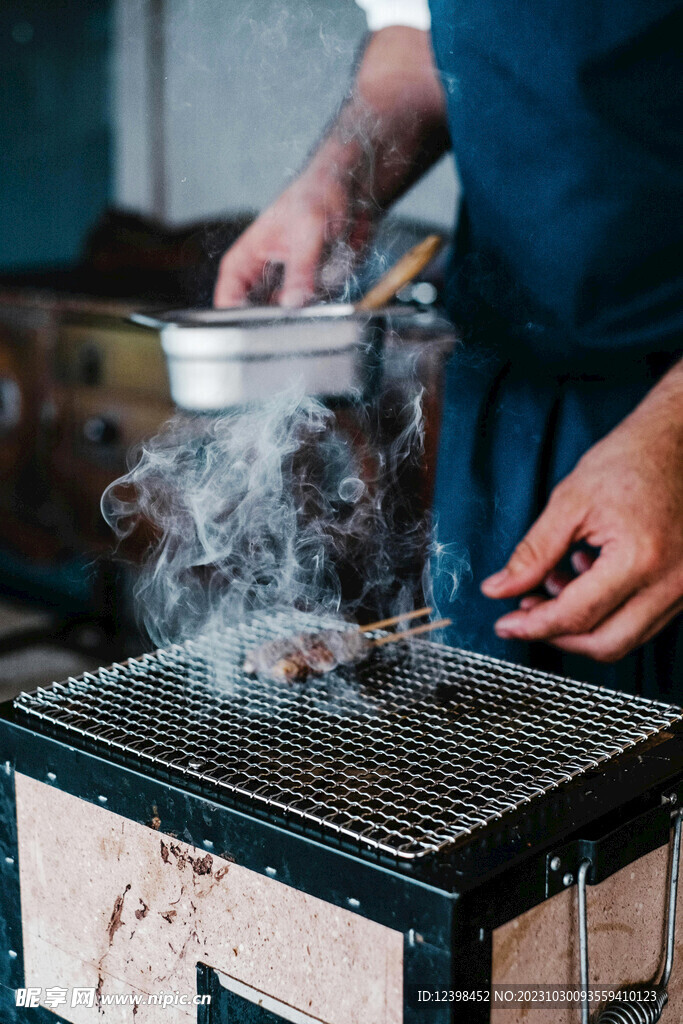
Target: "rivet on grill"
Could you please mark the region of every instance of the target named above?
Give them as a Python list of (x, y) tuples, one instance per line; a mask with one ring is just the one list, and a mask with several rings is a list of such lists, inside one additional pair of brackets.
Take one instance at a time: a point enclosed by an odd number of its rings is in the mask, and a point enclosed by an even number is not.
[(5, 859), (5, 863), (9, 865), (13, 865), (14, 864), (14, 860), (11, 856), (6, 856)]
[(11, 948), (8, 952), (9, 957), (12, 959), (18, 958), (16, 957), (18, 956), (17, 952), (12, 949)]
[(98, 795), (98, 801), (103, 804), (107, 803), (107, 797), (103, 795)]
[(214, 844), (211, 840), (207, 839), (203, 839), (203, 846), (207, 848), (208, 849), (213, 849)]
[(568, 872), (563, 876), (562, 882), (563, 881), (563, 886), (568, 887), (572, 885), (574, 881), (574, 877), (572, 873)]
[(550, 862), (550, 867), (552, 871), (559, 871), (561, 867), (561, 860), (559, 856), (554, 856)]
[(269, 876), (273, 877), (277, 875), (277, 871), (275, 868), (271, 867), (267, 867), (266, 866), (265, 871)]
[(51, 781), (52, 782), (56, 781), (57, 775), (53, 772), (48, 772), (47, 775), (47, 779)]
[(348, 897), (346, 901), (348, 906), (355, 908), (360, 908), (360, 901), (357, 899), (352, 897)]

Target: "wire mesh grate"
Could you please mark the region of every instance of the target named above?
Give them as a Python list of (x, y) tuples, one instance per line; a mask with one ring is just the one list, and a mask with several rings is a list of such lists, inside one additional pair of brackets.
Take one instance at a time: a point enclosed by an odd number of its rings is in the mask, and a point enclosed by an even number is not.
[(269, 638), (322, 626), (304, 614), (282, 613), (224, 629), (218, 637), (191, 641), (17, 697), (18, 712), (137, 759), (144, 765), (180, 771), (210, 792), (223, 791), (307, 823), (323, 835), (337, 833), (363, 846), (410, 860), (442, 849), (671, 726), (683, 717), (681, 709), (532, 671), (428, 641), (386, 647), (362, 664), (296, 685), (246, 677), (241, 668), (246, 651)]

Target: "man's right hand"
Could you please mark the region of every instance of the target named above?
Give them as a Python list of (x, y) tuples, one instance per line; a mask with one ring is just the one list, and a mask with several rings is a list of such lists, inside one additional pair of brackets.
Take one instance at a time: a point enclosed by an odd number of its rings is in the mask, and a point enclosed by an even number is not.
[[(291, 184), (271, 206), (267, 208), (224, 255), (220, 263), (214, 298), (215, 307), (231, 307), (245, 304), (253, 290), (261, 293), (267, 300), (284, 306), (299, 307), (311, 301), (321, 289), (321, 269), (335, 243), (344, 242), (349, 246), (349, 253), (357, 253), (366, 242), (370, 231), (370, 219), (354, 208), (348, 185), (318, 170), (313, 165)], [(274, 287), (269, 287), (269, 281), (275, 281)]]
[(371, 35), (351, 93), (332, 128), (303, 172), (228, 250), (221, 261), (213, 299), (217, 308), (246, 304), (252, 292), (258, 293), (258, 299), (295, 307), (308, 303), (327, 286), (342, 283), (321, 280), (329, 255), (345, 257), (340, 261), (348, 276), (354, 258), (368, 242), (375, 219), (419, 177), (449, 147), (443, 94), (433, 61), (429, 36), (426, 32), (402, 26), (391, 26)]

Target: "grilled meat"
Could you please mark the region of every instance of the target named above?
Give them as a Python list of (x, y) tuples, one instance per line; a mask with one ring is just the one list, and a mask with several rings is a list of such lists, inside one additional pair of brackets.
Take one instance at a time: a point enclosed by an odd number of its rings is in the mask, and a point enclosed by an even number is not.
[(277, 681), (296, 682), (331, 671), (338, 666), (359, 662), (367, 657), (372, 649), (372, 641), (362, 631), (353, 629), (345, 630), (329, 629), (311, 633), (303, 633), (293, 637), (275, 639), (251, 650), (246, 656), (243, 667), (245, 672), (267, 677)]

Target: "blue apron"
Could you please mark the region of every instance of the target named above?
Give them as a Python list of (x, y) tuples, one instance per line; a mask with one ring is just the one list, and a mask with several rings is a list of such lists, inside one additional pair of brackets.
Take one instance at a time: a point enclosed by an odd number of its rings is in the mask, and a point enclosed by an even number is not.
[(572, 470), (581, 455), (626, 416), (680, 355), (683, 332), (683, 242), (680, 213), (683, 196), (683, 122), (678, 47), (683, 31), (683, 9), (668, 0), (598, 0), (555, 3), (539, 0), (431, 0), (433, 46), (446, 93), (450, 131), (465, 198), (445, 294), (454, 320), (464, 326), (466, 342), (451, 360), (446, 381), (435, 507), (439, 540), (468, 551), (472, 578), (463, 579), (454, 600), (442, 593), (440, 605), (454, 618), (450, 642), (619, 689), (683, 702), (683, 630), (678, 619), (654, 640), (615, 665), (603, 665), (541, 645), (499, 640), (492, 631), (495, 619), (518, 603), (492, 602), (479, 593), (480, 580), (501, 566), (544, 506), (552, 487)]

